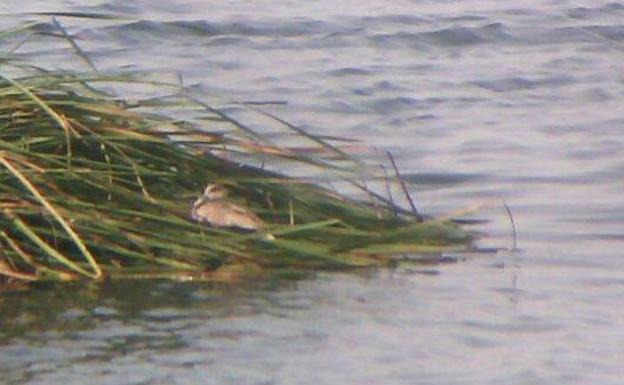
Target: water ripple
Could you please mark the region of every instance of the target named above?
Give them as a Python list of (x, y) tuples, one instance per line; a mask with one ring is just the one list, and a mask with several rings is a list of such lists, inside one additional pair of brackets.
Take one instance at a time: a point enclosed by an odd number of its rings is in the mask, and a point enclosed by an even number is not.
[[(211, 2), (187, 0), (102, 0), (81, 2), (61, 0), (2, 0), (0, 13), (37, 9), (125, 13), (145, 20), (101, 23), (60, 17), (76, 41), (103, 71), (167, 69), (182, 73), (185, 83), (213, 93), (215, 100), (287, 100), (288, 104), (266, 108), (314, 133), (358, 138), (364, 147), (370, 144), (393, 151), (418, 207), (425, 212), (448, 213), (476, 203), (507, 200), (515, 216), (520, 251), (482, 255), (425, 269), (411, 266), (364, 275), (332, 274), (312, 280), (246, 290), (208, 285), (157, 283), (104, 283), (94, 286), (44, 286), (27, 292), (0, 292), (0, 382), (12, 384), (75, 383), (168, 383), (268, 383), (519, 384), (539, 383), (620, 384), (622, 355), (619, 331), (624, 328), (620, 308), (624, 224), (622, 112), (624, 89), (620, 61), (624, 38), (624, 2), (584, 1), (483, 2), (421, 1), (300, 2), (296, 0)], [(85, 70), (80, 60), (66, 60), (73, 48), (48, 36), (60, 32), (47, 19), (34, 29), (43, 44), (30, 40), (20, 48), (26, 57), (56, 68)], [(483, 246), (500, 247), (510, 245), (509, 220), (499, 205), (477, 213), (489, 221), (478, 228)], [(233, 110), (252, 127), (275, 128), (251, 114)], [(3, 48), (13, 49), (20, 42), (15, 38), (2, 40)], [(0, 16), (2, 27), (18, 18)], [(405, 196), (394, 182), (395, 200)], [(386, 194), (385, 184), (371, 185)], [(369, 159), (381, 160), (372, 150)]]

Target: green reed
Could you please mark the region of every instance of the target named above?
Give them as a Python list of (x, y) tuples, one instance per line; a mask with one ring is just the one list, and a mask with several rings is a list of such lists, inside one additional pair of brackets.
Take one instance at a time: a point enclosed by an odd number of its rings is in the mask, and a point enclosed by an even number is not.
[[(351, 268), (388, 264), (396, 254), (429, 255), (448, 250), (470, 249), (472, 236), (449, 220), (424, 220), (396, 207), (393, 201), (370, 191), (360, 180), (362, 175), (374, 176), (373, 168), (352, 157), (330, 138), (311, 134), (255, 106), (242, 106), (264, 114), (308, 146), (303, 149), (279, 145), (271, 136), (245, 125), (229, 114), (183, 89), (136, 74), (101, 74), (58, 21), (53, 21), (59, 30), (58, 39), (66, 41), (89, 65), (89, 73), (75, 73), (45, 69), (19, 56), (19, 50), (0, 54), (0, 275), (25, 280), (61, 280), (119, 278), (154, 278), (228, 280), (269, 272)], [(273, 241), (258, 233), (245, 234), (199, 225), (188, 218), (191, 204), (208, 182), (227, 184), (234, 200), (251, 208), (268, 223), (268, 231), (276, 237)], [(303, 179), (264, 169), (261, 164), (279, 163), (281, 168), (307, 166), (363, 190), (369, 198), (362, 202)], [(162, 88), (165, 96), (129, 101), (99, 90), (101, 84)], [(0, 45), (3, 39), (31, 33), (32, 24), (0, 33)], [(182, 120), (170, 117), (181, 110), (195, 116)]]

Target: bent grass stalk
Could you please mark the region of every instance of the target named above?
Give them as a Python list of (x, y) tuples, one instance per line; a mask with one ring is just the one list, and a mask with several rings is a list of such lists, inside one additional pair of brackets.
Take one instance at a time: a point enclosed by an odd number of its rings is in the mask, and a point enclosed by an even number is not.
[(0, 162), (28, 189), (63, 228), (72, 239), (93, 270), (93, 273), (85, 270), (80, 267), (49, 246), (34, 233), (30, 229), (27, 225), (18, 218), (14, 216), (13, 220), (17, 227), (36, 243), (51, 256), (75, 271), (92, 278), (100, 278), (102, 274), (101, 270), (93, 256), (79, 237), (63, 217), (57, 211), (39, 192), (20, 171), (15, 168), (6, 158), (6, 154), (0, 153)]

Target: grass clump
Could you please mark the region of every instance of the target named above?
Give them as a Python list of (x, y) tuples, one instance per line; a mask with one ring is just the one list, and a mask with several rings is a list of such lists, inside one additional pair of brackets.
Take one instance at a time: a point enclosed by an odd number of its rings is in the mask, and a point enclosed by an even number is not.
[[(121, 101), (94, 88), (98, 83), (146, 84), (129, 75), (106, 76), (93, 71), (87, 74), (48, 71), (30, 66), (7, 54), (0, 68), (0, 275), (26, 280), (71, 280), (81, 278), (175, 278), (228, 279), (268, 271), (295, 271), (309, 269), (336, 269), (385, 264), (396, 253), (435, 253), (451, 249), (465, 249), (471, 244), (472, 236), (448, 220), (427, 220), (398, 214), (395, 205), (360, 185), (346, 172), (349, 168), (362, 170), (362, 165), (323, 137), (311, 135), (283, 121), (275, 120), (301, 139), (315, 144), (315, 151), (300, 152), (274, 143), (267, 135), (247, 127), (223, 111), (181, 91), (172, 96), (132, 102)], [(208, 183), (224, 183), (231, 191), (232, 199), (254, 210), (267, 224), (274, 241), (259, 233), (244, 234), (198, 224), (189, 219), (190, 206)], [(342, 180), (362, 188), (370, 194), (371, 201), (357, 201), (312, 183), (249, 165), (276, 162), (285, 167), (303, 165), (338, 174)], [(152, 111), (167, 106), (174, 110), (179, 107), (202, 113), (201, 117), (180, 121)], [(0, 39), (21, 31), (17, 29), (0, 35)], [(64, 30), (62, 37), (77, 45)], [(247, 165), (233, 159), (250, 159)]]

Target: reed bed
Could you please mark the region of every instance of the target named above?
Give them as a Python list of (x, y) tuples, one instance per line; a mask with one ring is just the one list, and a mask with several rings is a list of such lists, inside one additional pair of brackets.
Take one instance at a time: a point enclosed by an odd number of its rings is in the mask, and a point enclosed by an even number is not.
[[(0, 275), (25, 281), (125, 278), (149, 278), (231, 280), (251, 275), (388, 265), (395, 255), (436, 255), (446, 250), (470, 249), (474, 237), (449, 219), (423, 219), (416, 209), (402, 210), (390, 199), (369, 190), (360, 180), (362, 175), (374, 176), (373, 168), (350, 156), (337, 139), (313, 135), (267, 112), (257, 105), (242, 105), (268, 117), (306, 145), (295, 148), (277, 144), (271, 137), (240, 122), (233, 116), (181, 88), (175, 89), (133, 74), (101, 74), (56, 19), (46, 28), (58, 28), (58, 38), (66, 41), (91, 68), (85, 73), (48, 70), (31, 64), (16, 52), (5, 52), (0, 61)], [(201, 225), (190, 220), (190, 207), (208, 182), (226, 184), (234, 201), (251, 209), (268, 224), (267, 232), (243, 233)], [(363, 191), (369, 197), (360, 201), (305, 179), (284, 175), (261, 165), (279, 164), (282, 169), (310, 167)], [(165, 87), (166, 96), (129, 101), (102, 91), (109, 84)], [(0, 32), (0, 39), (31, 32), (36, 25)], [(189, 119), (173, 119), (185, 109), (189, 111)]]

